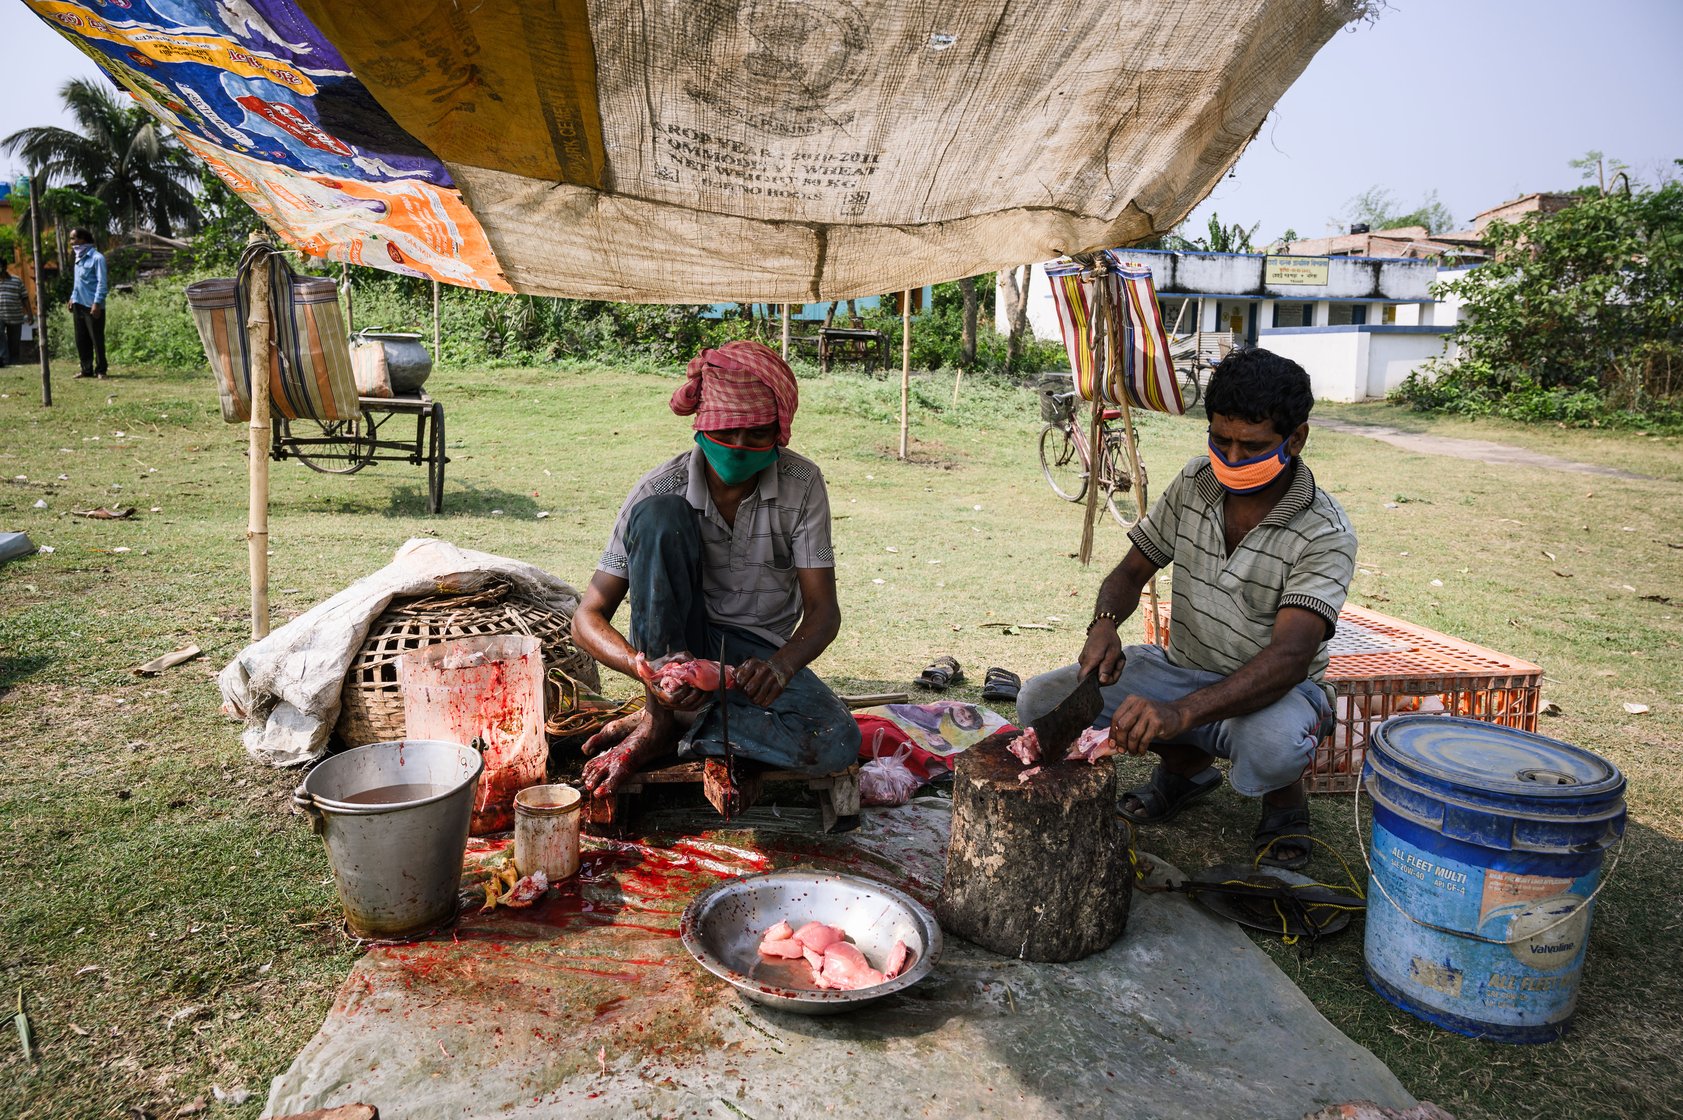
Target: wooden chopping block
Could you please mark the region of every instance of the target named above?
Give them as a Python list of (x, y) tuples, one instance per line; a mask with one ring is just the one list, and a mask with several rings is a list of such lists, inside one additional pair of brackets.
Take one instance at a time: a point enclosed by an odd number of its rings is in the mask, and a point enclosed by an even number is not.
[(1127, 828), (1116, 816), (1116, 778), (1113, 759), (1048, 763), (1026, 784), (1016, 780), (1025, 767), (1006, 749), (1012, 733), (992, 736), (959, 755), (953, 788), (954, 807), (945, 881), (935, 911), (943, 930), (1006, 956), (1042, 962), (1073, 961), (1105, 949), (1122, 934), (1129, 910), (1134, 879)]

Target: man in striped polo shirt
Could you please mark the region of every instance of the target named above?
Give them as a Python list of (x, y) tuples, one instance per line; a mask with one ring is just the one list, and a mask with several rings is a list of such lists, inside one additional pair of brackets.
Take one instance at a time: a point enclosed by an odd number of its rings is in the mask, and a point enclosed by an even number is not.
[[(1237, 792), (1263, 801), (1253, 849), (1268, 864), (1294, 869), (1306, 866), (1311, 852), (1309, 811), (1302, 776), (1333, 710), (1321, 679), (1327, 664), (1326, 642), (1332, 635), (1355, 567), (1356, 535), (1339, 503), (1319, 488), (1302, 458), (1313, 400), (1309, 377), (1296, 363), (1263, 349), (1234, 351), (1215, 369), (1205, 395), (1210, 450), (1190, 462), (1129, 534), (1132, 548), (1102, 583), (1079, 662), (1029, 680), (1018, 698), (1019, 722), (1031, 723), (1071, 691), (1082, 673), (1097, 672), (1106, 704), (1099, 719), (1119, 751), (1160, 756), (1149, 782), (1125, 794), (1120, 811), (1138, 824), (1162, 823), (1221, 785), (1216, 757), (1231, 760), (1229, 779)], [(1118, 627), (1132, 614), (1152, 573), (1173, 564), (1170, 646), (1122, 645)]]
[[(774, 769), (821, 775), (841, 771), (856, 760), (861, 734), (846, 705), (807, 666), (836, 638), (840, 627), (827, 489), (817, 464), (787, 448), (798, 397), (794, 374), (776, 353), (759, 342), (739, 341), (701, 352), (670, 404), (677, 415), (694, 415), (695, 446), (645, 474), (624, 502), (601, 560), (574, 618), (573, 640), (600, 663), (645, 681), (645, 711), (613, 723), (583, 745), (589, 760), (581, 780), (591, 796), (608, 797), (632, 774), (671, 756), (709, 761), (708, 795), (727, 816), (753, 801), (757, 770)], [(669, 688), (659, 684), (649, 666), (722, 657), (736, 673), (721, 713), (717, 691), (685, 684)], [(612, 617), (629, 595), (629, 640), (612, 626)], [(718, 761), (726, 752), (727, 724), (730, 755), (740, 763), (734, 776)]]

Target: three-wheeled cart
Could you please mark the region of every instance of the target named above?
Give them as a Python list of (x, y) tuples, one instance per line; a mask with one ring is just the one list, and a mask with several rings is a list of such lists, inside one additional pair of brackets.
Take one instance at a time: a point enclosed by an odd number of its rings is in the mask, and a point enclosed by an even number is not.
[[(390, 397), (359, 397), (360, 416), (349, 420), (332, 421), (272, 419), (271, 457), (278, 461), (294, 457), (314, 471), (332, 474), (352, 474), (375, 462), (401, 462), (428, 467), (428, 512), (441, 513), (446, 456), (444, 407), (422, 390)], [(382, 428), (411, 416), (416, 421), (414, 440), (389, 438)]]

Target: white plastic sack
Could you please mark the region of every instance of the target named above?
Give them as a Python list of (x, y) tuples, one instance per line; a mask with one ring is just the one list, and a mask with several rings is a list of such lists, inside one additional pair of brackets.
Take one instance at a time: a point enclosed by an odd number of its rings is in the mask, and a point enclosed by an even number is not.
[(505, 578), (524, 594), (571, 613), (578, 605), (579, 595), (571, 585), (531, 564), (459, 547), (439, 540), (412, 539), (399, 548), (392, 563), (355, 583), (245, 649), (218, 675), (225, 713), (246, 720), (243, 742), (251, 757), (277, 767), (301, 766), (320, 758), (338, 715), (344, 679), (372, 624), (395, 598), (448, 591), (472, 592), (495, 578)]

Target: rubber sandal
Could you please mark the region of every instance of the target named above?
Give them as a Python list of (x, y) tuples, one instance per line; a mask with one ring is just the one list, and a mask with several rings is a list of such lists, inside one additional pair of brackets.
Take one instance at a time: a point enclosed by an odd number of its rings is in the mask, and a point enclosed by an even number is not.
[(939, 691), (964, 681), (963, 671), (956, 659), (949, 655), (941, 655), (924, 669), (915, 683), (919, 687)]
[(980, 698), (985, 701), (1004, 701), (1013, 703), (1017, 700), (1022, 683), (1021, 678), (1016, 674), (1000, 667), (989, 667), (986, 672)]
[[(1253, 850), (1260, 865), (1298, 871), (1306, 867), (1311, 859), (1311, 822), (1309, 808), (1305, 805), (1271, 809), (1265, 805), (1253, 839)], [(1283, 850), (1293, 850), (1296, 854), (1286, 855), (1275, 854)]]
[(1140, 803), (1139, 809), (1130, 810), (1118, 803), (1117, 813), (1125, 819), (1139, 825), (1162, 823), (1173, 819), (1182, 809), (1215, 791), (1223, 783), (1220, 771), (1211, 766), (1189, 778), (1167, 772), (1158, 764), (1146, 784), (1126, 792), (1125, 797), (1132, 797)]

